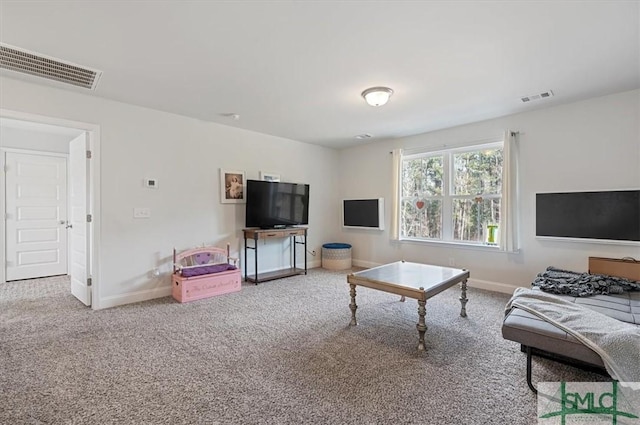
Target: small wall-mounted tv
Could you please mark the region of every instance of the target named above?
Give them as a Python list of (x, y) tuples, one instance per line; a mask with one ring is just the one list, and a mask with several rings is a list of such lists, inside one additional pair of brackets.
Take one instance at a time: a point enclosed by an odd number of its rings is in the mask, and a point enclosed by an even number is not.
[(309, 184), (251, 180), (247, 180), (246, 193), (246, 227), (277, 228), (308, 224), (309, 204)]
[(602, 191), (555, 193), (536, 193), (536, 236), (563, 238), (572, 238), (629, 242), (640, 242), (640, 190), (616, 190), (612, 191)]
[(384, 230), (384, 198), (376, 198), (374, 199), (347, 199), (343, 200), (342, 216), (343, 222), (343, 227), (350, 228), (371, 229)]

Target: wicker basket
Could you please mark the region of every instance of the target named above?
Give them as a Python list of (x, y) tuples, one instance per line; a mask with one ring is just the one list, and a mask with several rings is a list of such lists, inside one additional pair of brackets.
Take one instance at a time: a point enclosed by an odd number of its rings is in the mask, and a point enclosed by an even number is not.
[(342, 270), (351, 269), (351, 245), (343, 243), (327, 243), (322, 246), (322, 267), (329, 270)]

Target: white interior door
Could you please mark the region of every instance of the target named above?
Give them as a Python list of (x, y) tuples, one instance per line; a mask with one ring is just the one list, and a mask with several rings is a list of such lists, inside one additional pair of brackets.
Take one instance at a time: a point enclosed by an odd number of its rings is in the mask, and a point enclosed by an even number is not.
[(26, 153), (6, 152), (5, 184), (6, 256), (6, 281), (67, 274), (67, 232), (65, 228), (67, 221), (67, 162), (66, 157)]
[(89, 187), (88, 183), (89, 179), (88, 136), (87, 132), (70, 141), (69, 160), (70, 193), (69, 197), (70, 213), (70, 269), (71, 290), (72, 294), (87, 306), (91, 306), (90, 263), (90, 251), (89, 247), (90, 241), (90, 223), (87, 216), (89, 195), (88, 191)]

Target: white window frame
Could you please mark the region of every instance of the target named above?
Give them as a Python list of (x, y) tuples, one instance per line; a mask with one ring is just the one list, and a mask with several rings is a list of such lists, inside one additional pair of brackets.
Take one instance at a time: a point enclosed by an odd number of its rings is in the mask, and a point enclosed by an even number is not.
[[(443, 156), (443, 180), (442, 195), (436, 196), (423, 196), (423, 200), (442, 200), (442, 234), (440, 239), (430, 238), (408, 237), (402, 234), (402, 224), (401, 209), (403, 197), (402, 190), (403, 181), (401, 176), (399, 182), (397, 206), (398, 206), (398, 238), (403, 241), (461, 245), (473, 247), (485, 247), (489, 249), (498, 249), (498, 245), (490, 245), (484, 242), (476, 241), (453, 240), (453, 199), (473, 199), (480, 195), (475, 194), (469, 195), (453, 195), (453, 184), (454, 172), (452, 164), (453, 154), (500, 148), (504, 151), (504, 141), (498, 140), (490, 142), (461, 146), (431, 151), (426, 151), (402, 156), (400, 171), (400, 176), (403, 175), (405, 161), (438, 156)], [(500, 194), (482, 195), (483, 199), (502, 199), (503, 195), (502, 190)], [(504, 217), (501, 216), (499, 226), (503, 224)]]

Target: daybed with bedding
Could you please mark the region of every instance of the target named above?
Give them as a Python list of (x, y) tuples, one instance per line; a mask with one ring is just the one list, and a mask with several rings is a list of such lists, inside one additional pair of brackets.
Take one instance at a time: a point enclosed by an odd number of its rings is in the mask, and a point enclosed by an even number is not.
[(177, 254), (174, 247), (173, 255), (172, 295), (178, 302), (185, 302), (238, 291), (241, 289), (241, 272), (237, 265), (237, 259), (229, 256), (229, 244), (226, 251), (222, 248), (207, 246), (187, 250)]
[[(507, 305), (502, 328), (503, 338), (520, 343), (527, 356), (527, 383), (533, 391), (537, 392), (532, 383), (532, 354), (537, 354), (608, 373), (617, 380), (640, 379), (640, 284), (640, 262), (633, 260), (621, 260), (589, 257), (589, 274), (574, 273), (551, 268), (537, 276), (533, 289), (518, 288)], [(540, 289), (554, 290), (556, 294), (545, 292)], [(545, 280), (545, 275), (553, 278)]]

